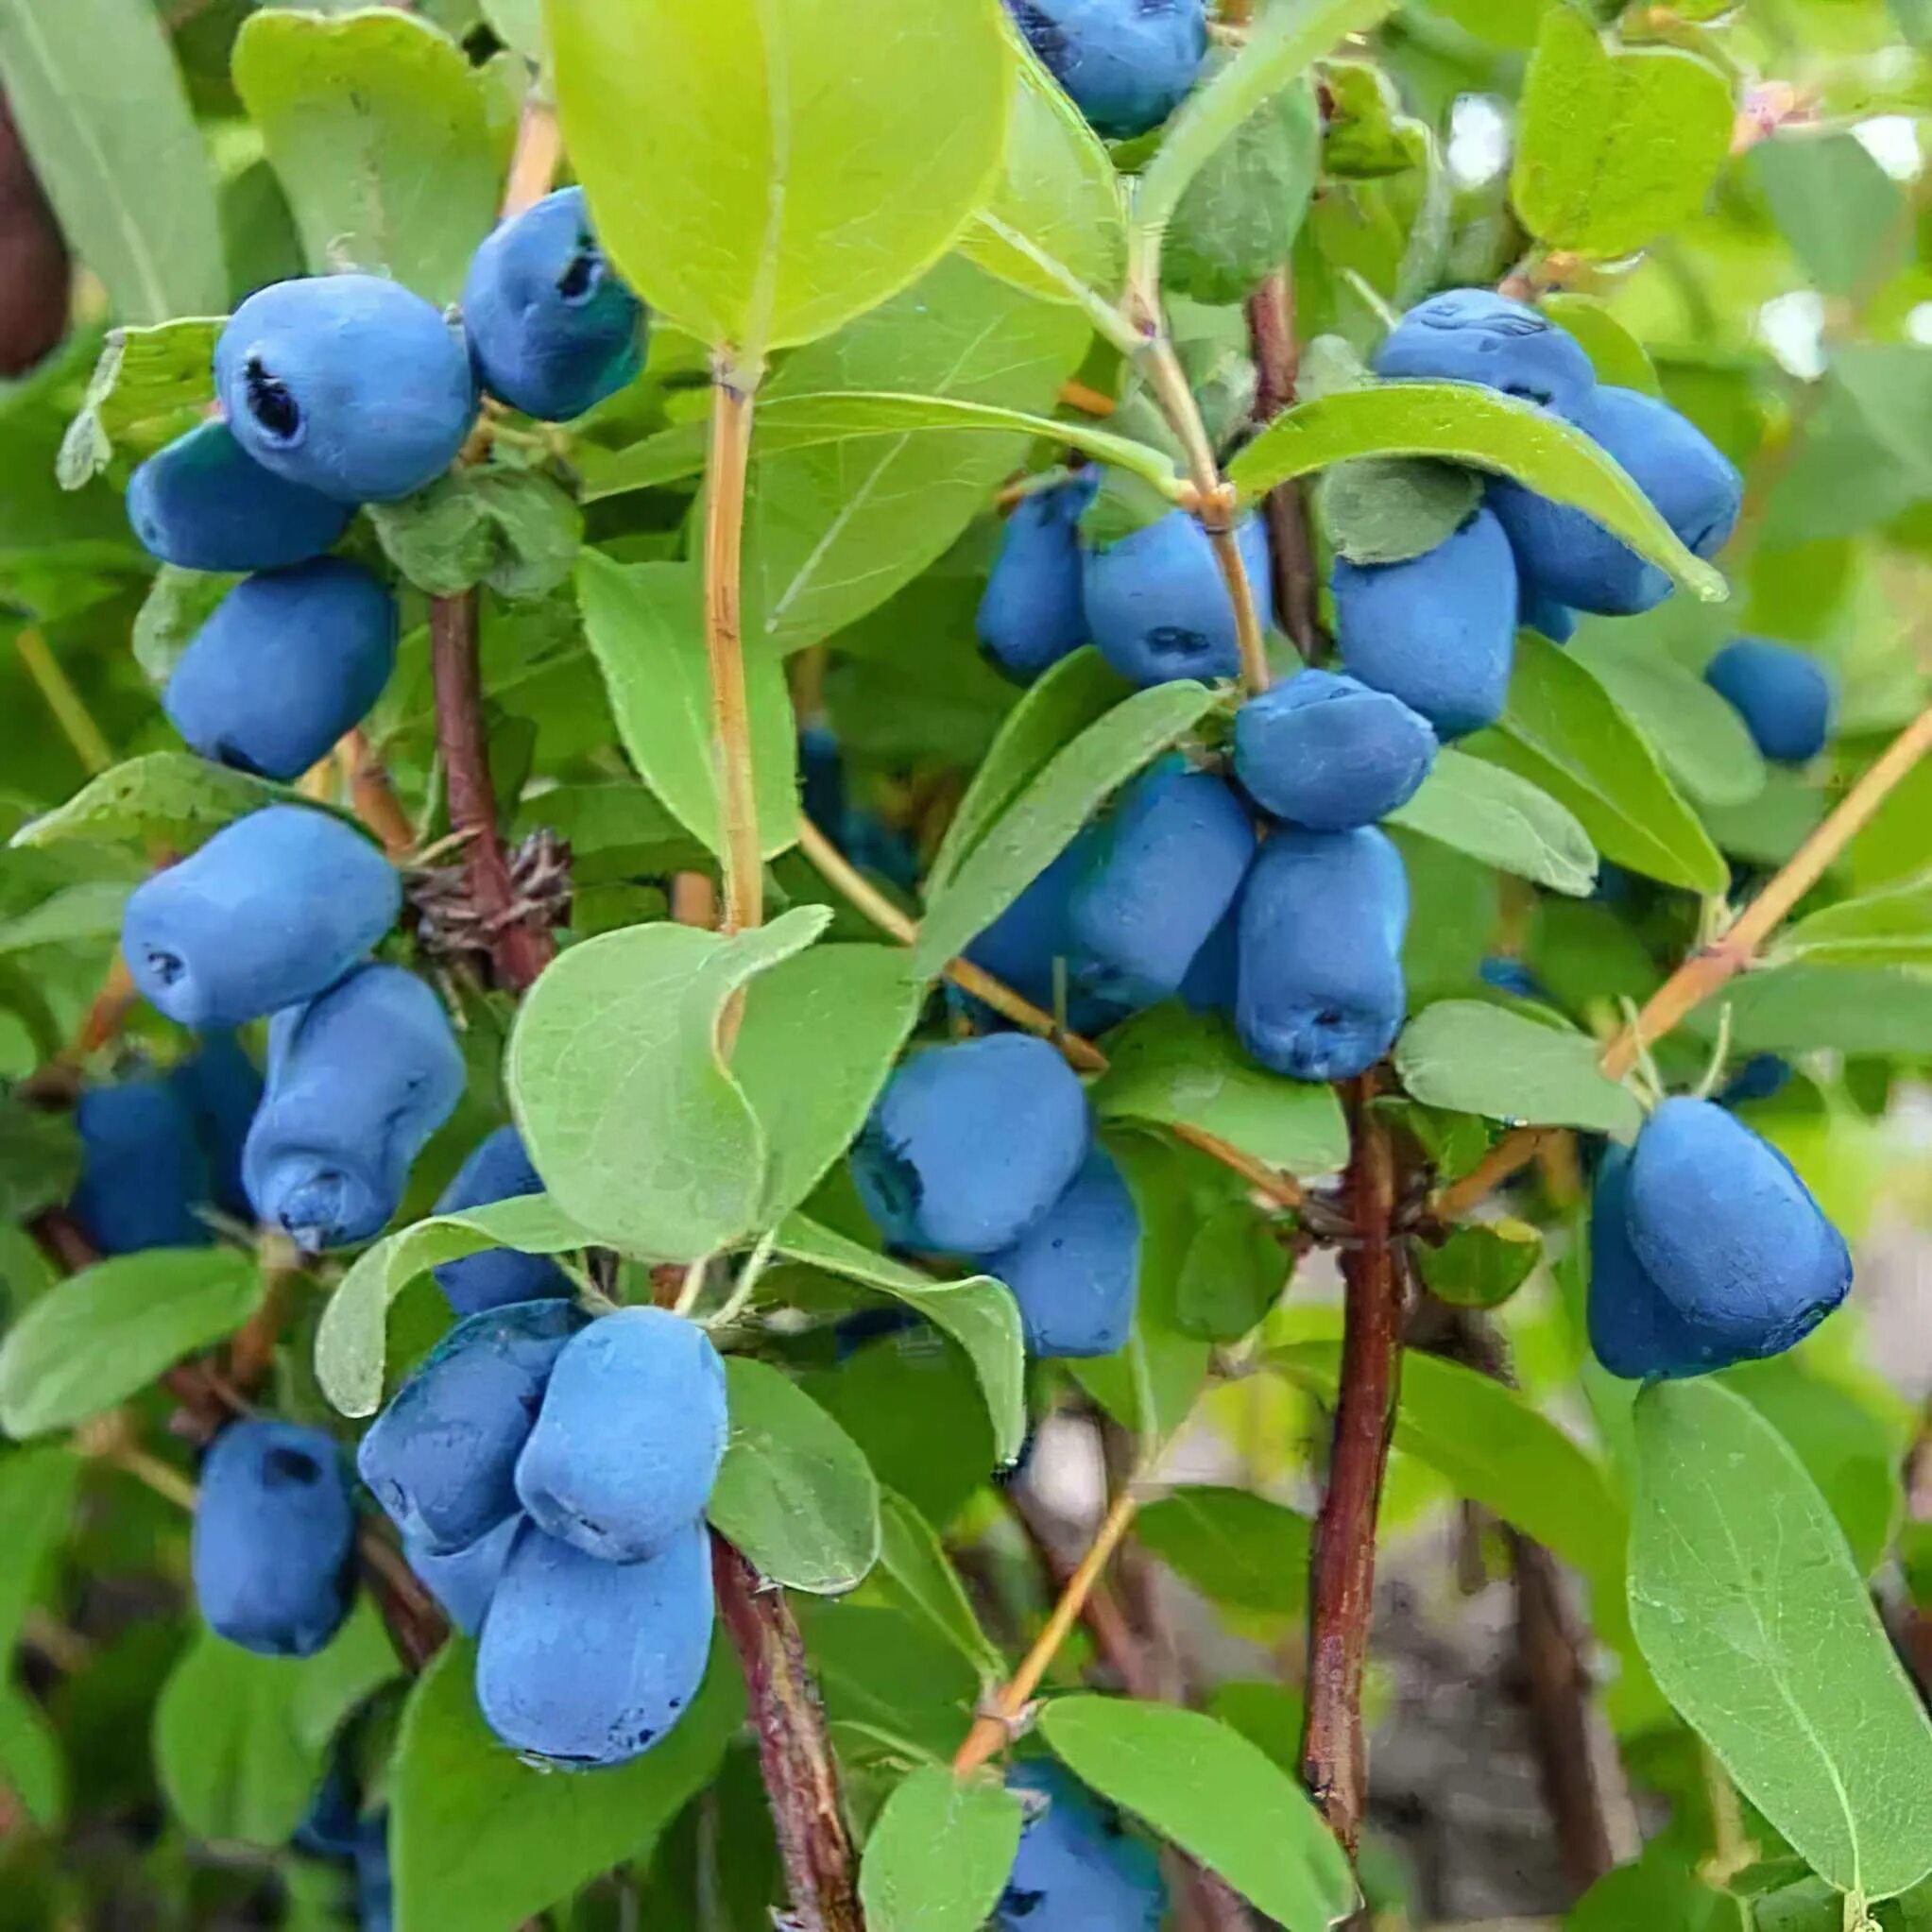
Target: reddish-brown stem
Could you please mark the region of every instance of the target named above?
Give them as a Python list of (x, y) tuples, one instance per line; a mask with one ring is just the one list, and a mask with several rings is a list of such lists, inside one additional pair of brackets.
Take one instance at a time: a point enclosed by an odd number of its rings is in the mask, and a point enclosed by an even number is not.
[(1637, 1849), (1627, 1793), (1605, 1790), (1605, 1770), (1615, 1749), (1596, 1713), (1583, 1637), (1565, 1596), (1561, 1569), (1547, 1548), (1513, 1530), (1507, 1536), (1513, 1559), (1519, 1657), (1524, 1678), (1523, 1689), (1540, 1776), (1564, 1872), (1579, 1895)]
[(474, 590), (431, 601), (430, 626), (438, 744), (443, 762), (452, 830), (464, 836), (463, 860), (470, 901), (484, 931), (498, 982), (513, 993), (527, 990), (555, 954), (550, 932), (519, 910), (507, 855), (497, 828), (497, 805), (483, 719), (478, 644), (478, 604)]
[(16, 378), (33, 368), (60, 340), (67, 328), (72, 270), (61, 231), (16, 130), (4, 96), (0, 96), (0, 378)]
[(1342, 1259), (1345, 1289), (1344, 1336), (1326, 1487), (1316, 1528), (1311, 1566), (1307, 1698), (1303, 1750), (1305, 1783), (1331, 1829), (1352, 1856), (1358, 1846), (1366, 1810), (1366, 1756), (1361, 1719), (1361, 1693), (1369, 1639), (1376, 1564), (1376, 1522), (1399, 1387), (1405, 1274), (1392, 1227), (1397, 1194), (1395, 1164), (1388, 1130), (1372, 1107), (1373, 1078), (1361, 1081), (1351, 1095), (1353, 1150), (1344, 1190), (1355, 1234)]
[[(1289, 481), (1271, 491), (1264, 504), (1269, 531), (1274, 597), (1279, 621), (1306, 660), (1319, 650), (1322, 641), (1318, 613), (1318, 586), (1306, 497), (1298, 481)], [(1285, 268), (1270, 277), (1247, 302), (1247, 318), (1257, 374), (1257, 385), (1253, 416), (1257, 425), (1265, 425), (1295, 402), (1299, 359), (1291, 281)]]
[(863, 1932), (851, 1841), (843, 1817), (823, 1708), (806, 1659), (800, 1633), (780, 1591), (766, 1588), (745, 1557), (713, 1532), (713, 1572), (721, 1615), (743, 1668), (794, 1916), (800, 1932)]

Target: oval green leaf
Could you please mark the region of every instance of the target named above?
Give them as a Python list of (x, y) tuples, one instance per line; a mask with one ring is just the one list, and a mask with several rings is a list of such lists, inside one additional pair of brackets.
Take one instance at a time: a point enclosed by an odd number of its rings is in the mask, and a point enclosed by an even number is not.
[(1599, 1045), (1586, 1034), (1484, 1001), (1452, 1000), (1434, 1003), (1410, 1021), (1395, 1044), (1395, 1068), (1411, 1096), (1430, 1105), (1520, 1123), (1571, 1126), (1633, 1138), (1643, 1120), (1636, 1098), (1598, 1068)]
[(115, 1407), (187, 1356), (230, 1336), (246, 1322), (261, 1296), (262, 1280), (255, 1256), (232, 1248), (152, 1249), (102, 1260), (76, 1274), (33, 1304), (0, 1342), (0, 1428), (18, 1439), (75, 1426)]
[(1154, 1702), (1076, 1695), (1048, 1704), (1039, 1721), (1049, 1744), (1080, 1778), (1199, 1860), (1289, 1932), (1321, 1932), (1350, 1915), (1359, 1898), (1349, 1860), (1299, 1785), (1240, 1734), (1203, 1714)]
[(546, 21), (568, 147), (588, 191), (602, 243), (638, 293), (685, 333), (757, 365), (772, 350), (815, 339), (896, 293), (939, 258), (985, 195), (1003, 148), (1012, 94), (1012, 56), (995, 0), (548, 0)]
[(1595, 888), (1599, 855), (1587, 833), (1572, 812), (1538, 786), (1516, 774), (1447, 746), (1439, 752), (1430, 777), (1408, 802), (1388, 815), (1388, 821), (1522, 878), (1572, 896), (1585, 897)]
[(985, 1772), (960, 1782), (946, 1766), (928, 1765), (914, 1771), (892, 1792), (867, 1839), (860, 1877), (860, 1900), (870, 1932), (978, 1932), (992, 1913), (1011, 1872), (1021, 1831), (1022, 1810), (1019, 1800)]
[(1932, 1723), (1900, 1666), (1838, 1525), (1786, 1440), (1741, 1396), (1706, 1379), (1648, 1386), (1636, 1400), (1637, 1496), (1632, 1524), (1629, 1599), (1636, 1639), (1665, 1695), (1711, 1747), (1749, 1800), (1816, 1872), (1839, 1889), (1877, 1901), (1906, 1889), (1932, 1869)]

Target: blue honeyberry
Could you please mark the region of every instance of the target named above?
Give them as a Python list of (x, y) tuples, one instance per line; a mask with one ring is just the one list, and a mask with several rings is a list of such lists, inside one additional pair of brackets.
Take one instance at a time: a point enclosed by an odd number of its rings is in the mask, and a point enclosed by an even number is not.
[(1087, 641), (1087, 627), (1083, 597), (1083, 565), (1079, 521), (1100, 487), (1097, 473), (1024, 498), (1014, 509), (1003, 529), (1000, 548), (977, 613), (977, 636), (985, 654), (1011, 677), (1027, 684)]
[(133, 983), (166, 1017), (197, 1030), (237, 1026), (318, 995), (360, 959), (397, 922), (402, 898), (401, 876), (371, 840), (330, 813), (303, 806), (273, 805), (232, 821), (189, 857), (145, 881), (128, 899), (121, 944)]
[(1705, 668), (1705, 681), (1737, 710), (1761, 755), (1775, 762), (1804, 763), (1821, 753), (1832, 737), (1837, 688), (1829, 672), (1807, 653), (1766, 640), (1741, 637), (1719, 650)]
[(1632, 1380), (1683, 1377), (1714, 1371), (1744, 1358), (1748, 1352), (1688, 1317), (1660, 1291), (1646, 1273), (1631, 1242), (1628, 1220), (1630, 1151), (1612, 1144), (1599, 1160), (1592, 1190), (1587, 1326), (1593, 1353), (1611, 1374)]
[(402, 1551), (413, 1572), (458, 1630), (472, 1637), (480, 1632), (496, 1587), (525, 1518), (519, 1513), (506, 1518), (467, 1547), (446, 1553), (431, 1548), (420, 1538), (403, 1532)]
[(162, 709), (192, 750), (213, 761), (287, 783), (319, 761), (373, 707), (394, 666), (397, 638), (397, 608), (386, 589), (360, 565), (336, 558), (323, 559), (247, 578), (225, 597), (180, 658), (162, 693)]
[(1061, 1767), (1050, 1761), (1027, 1761), (1007, 1771), (1006, 1787), (1021, 1795), (1030, 1810), (1008, 1882), (995, 1910), (1000, 1932), (1158, 1932), (1168, 1904), (1154, 1847), (1128, 1833), (1119, 1817)]
[(1012, 1246), (976, 1259), (985, 1272), (1006, 1283), (1019, 1307), (1028, 1353), (1040, 1358), (1086, 1358), (1110, 1355), (1124, 1345), (1132, 1327), (1137, 1292), (1141, 1226), (1133, 1198), (1112, 1157), (1097, 1146), (1073, 1182), (1040, 1220)]
[(1308, 669), (1242, 704), (1235, 720), (1235, 772), (1244, 788), (1265, 811), (1309, 830), (1342, 830), (1376, 823), (1409, 801), (1433, 767), (1438, 744), (1430, 723), (1394, 695), (1373, 690), (1351, 676)]
[(354, 514), (354, 507), (266, 470), (246, 452), (224, 421), (208, 421), (182, 435), (135, 469), (128, 482), (126, 503), (130, 526), (147, 553), (165, 564), (201, 572), (233, 573), (282, 569), (323, 556), (341, 539)]
[(346, 503), (394, 501), (414, 493), (442, 474), (460, 451), (476, 416), (477, 394), (463, 337), (434, 305), (394, 282), (362, 273), (285, 280), (251, 295), (230, 318), (216, 342), (215, 385), (233, 436), (256, 462), (284, 479)]
[(946, 1254), (987, 1253), (1010, 1244), (1041, 1219), (1080, 1170), (1091, 1141), (1091, 1121), (1085, 1089), (1060, 1054), (1045, 1041), (1029, 1035), (1001, 1034), (919, 1051), (898, 1070), (874, 1107), (851, 1154), (852, 1173), (866, 1210), (890, 1242), (907, 1249)]
[[(1701, 558), (1717, 556), (1734, 530), (1742, 501), (1742, 480), (1735, 466), (1689, 420), (1658, 398), (1614, 385), (1600, 385), (1570, 412), (1570, 419), (1624, 468), (1686, 547)], [(1487, 487), (1488, 502), (1507, 531), (1519, 571), (1538, 599), (1611, 616), (1634, 614), (1652, 608), (1670, 595), (1671, 580), (1580, 509), (1553, 503), (1512, 480), (1497, 478)]]
[[(1126, 1016), (1127, 1008), (1082, 985), (1074, 977), (1075, 946), (1069, 924), (1069, 904), (1097, 832), (1090, 826), (1055, 858), (996, 919), (966, 946), (966, 957), (1047, 1012), (1056, 1012), (1056, 997), (1064, 988), (1066, 1023), (1072, 1032), (1087, 1036), (1104, 1031)], [(971, 1001), (967, 1008), (984, 1017), (998, 1017)]]
[(612, 269), (592, 230), (583, 190), (574, 186), (555, 192), (500, 224), (473, 256), (463, 291), (462, 313), (476, 375), (487, 393), (530, 416), (549, 421), (571, 421), (630, 383), (642, 368), (647, 328), (643, 305)]
[(728, 1430), (724, 1365), (705, 1331), (683, 1317), (651, 1307), (629, 1307), (592, 1324), (563, 1348), (545, 1392), (539, 1414), (516, 1463), (515, 1485), (524, 1509), (542, 1530), (607, 1563), (630, 1563), (657, 1554), (705, 1511), (725, 1450)]
[(1751, 1056), (1735, 1071), (1719, 1096), (1722, 1105), (1735, 1106), (1771, 1100), (1781, 1093), (1795, 1076), (1795, 1070), (1789, 1061), (1775, 1053), (1762, 1052)]
[(1852, 1284), (1852, 1261), (1846, 1243), (1783, 1154), (1715, 1102), (1680, 1097), (1666, 1101), (1646, 1122), (1632, 1155), (1626, 1220), (1632, 1244), (1649, 1278), (1681, 1314), (1755, 1355), (1776, 1354), (1795, 1344), (1843, 1301)]
[(363, 1820), (359, 1825), (353, 1855), (356, 1885), (357, 1932), (394, 1932), (394, 1889), (388, 1841), (388, 1813), (384, 1809)]
[(443, 1556), (462, 1552), (520, 1511), (515, 1479), (516, 1463), (535, 1426), (556, 1361), (588, 1320), (568, 1301), (548, 1299), (485, 1311), (457, 1324), (418, 1366), (361, 1440), (356, 1460), (362, 1479), (404, 1535), (424, 1550)]
[[(1083, 601), (1088, 636), (1117, 672), (1141, 687), (1182, 678), (1211, 679), (1236, 676), (1240, 667), (1234, 607), (1209, 539), (1192, 516), (1177, 510), (1106, 547), (1084, 551)], [(1264, 524), (1252, 515), (1238, 527), (1238, 541), (1264, 629), (1273, 622), (1268, 544)]]
[(1557, 645), (1566, 644), (1574, 636), (1579, 621), (1577, 613), (1568, 607), (1543, 594), (1534, 583), (1527, 577), (1519, 577), (1518, 627), (1533, 630)]
[(265, 1089), (262, 1075), (232, 1031), (224, 1030), (203, 1036), (196, 1051), (173, 1069), (172, 1078), (193, 1116), (197, 1135), (209, 1164), (212, 1197), (215, 1205), (236, 1220), (252, 1221), (253, 1210), (247, 1194), (241, 1168), (246, 1138)]
[(1410, 309), (1387, 336), (1374, 359), (1375, 371), (1385, 378), (1470, 382), (1567, 414), (1596, 387), (1595, 370), (1586, 353), (1570, 333), (1530, 307), (1483, 288), (1466, 288), (1439, 294)]
[(345, 1620), (350, 1604), (353, 1577), (354, 1511), (344, 1463), (333, 1441), (319, 1430), (281, 1422), (246, 1420), (232, 1423), (217, 1436), (203, 1459), (193, 1527), (191, 1564), (196, 1596), (205, 1621), (219, 1636), (258, 1654), (302, 1657), (322, 1650)]
[(1296, 1079), (1325, 1082), (1356, 1077), (1387, 1052), (1402, 1024), (1406, 996), (1401, 956), (1409, 912), (1408, 881), (1400, 853), (1384, 833), (1366, 828), (1336, 834), (1282, 829), (1265, 841), (1242, 894), (1240, 922), (1236, 1021), (1243, 1045), (1262, 1066)]
[(1332, 574), (1337, 646), (1346, 670), (1363, 684), (1401, 699), (1447, 741), (1492, 725), (1504, 710), (1513, 665), (1518, 605), (1517, 572), (1509, 542), (1496, 517), (1485, 507), (1435, 549), (1401, 563), (1359, 566), (1339, 557)]
[(77, 1103), (75, 1118), (83, 1162), (69, 1205), (75, 1219), (94, 1248), (105, 1257), (153, 1248), (200, 1246), (213, 1240), (211, 1228), (197, 1209), (211, 1201), (211, 1178), (192, 1107), (179, 1084), (170, 1077), (149, 1076), (86, 1090)]
[(485, 1618), (476, 1664), (476, 1694), (484, 1718), (505, 1746), (531, 1758), (583, 1769), (621, 1764), (647, 1751), (673, 1728), (699, 1691), (709, 1657), (714, 1608), (709, 1538), (703, 1523), (690, 1523), (658, 1555), (631, 1564), (604, 1563), (526, 1523), (518, 1536)]
[(420, 980), (400, 967), (373, 965), (361, 967), (309, 1003), (278, 1014), (271, 1027), (266, 1091), (245, 1147), (244, 1178), (260, 1220), (283, 1230), (307, 1253), (374, 1237), (397, 1210), (415, 1157), (460, 1100), (465, 1082), (464, 1063), (440, 1000)]
[(1075, 950), (1074, 976), (1084, 991), (1123, 1007), (1142, 1008), (1175, 995), (1195, 957), (1233, 903), (1256, 850), (1256, 835), (1246, 809), (1227, 782), (1173, 754), (1157, 761), (1126, 787), (1088, 844), (1069, 902), (1069, 931)]
[(1205, 0), (1007, 0), (1008, 8), (1033, 49), (1098, 132), (1110, 139), (1126, 139), (1145, 133), (1166, 120), (1193, 88), (1208, 48)]
[[(434, 1276), (452, 1307), (459, 1315), (471, 1315), (486, 1309), (573, 1294), (571, 1280), (553, 1257), (504, 1248), (493, 1248), (435, 1267)], [(542, 1193), (543, 1185), (514, 1125), (496, 1129), (473, 1149), (434, 1206), (436, 1214), (451, 1214), (505, 1200)]]

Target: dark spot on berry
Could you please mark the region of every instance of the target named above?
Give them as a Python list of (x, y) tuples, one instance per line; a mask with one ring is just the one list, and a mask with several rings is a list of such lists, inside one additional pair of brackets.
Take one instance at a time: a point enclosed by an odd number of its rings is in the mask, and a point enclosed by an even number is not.
[(224, 736), (215, 741), (214, 748), (215, 761), (225, 766), (260, 777), (265, 777), (254, 761), (230, 739)]
[(1038, 58), (1051, 70), (1058, 74), (1070, 50), (1068, 38), (1061, 26), (1029, 0), (1008, 0), (1009, 7), (1017, 26)]
[(180, 956), (167, 951), (149, 949), (146, 955), (148, 966), (163, 985), (173, 986), (183, 978), (187, 969), (184, 962)]
[(315, 1458), (305, 1452), (286, 1447), (279, 1447), (269, 1451), (264, 1459), (262, 1475), (268, 1489), (313, 1486), (320, 1479), (321, 1471)]
[(1340, 1010), (1332, 1008), (1323, 1008), (1314, 1017), (1316, 1026), (1325, 1029), (1333, 1029), (1341, 1027), (1344, 1021), (1344, 1016)]
[(568, 305), (580, 305), (593, 295), (603, 280), (604, 263), (601, 251), (585, 238), (580, 237), (578, 248), (557, 280), (556, 288), (560, 299)]
[(259, 357), (249, 357), (245, 368), (248, 410), (259, 425), (278, 442), (290, 442), (299, 435), (302, 427), (301, 410), (294, 396), (285, 385), (268, 373)]
[(1199, 631), (1183, 626), (1156, 626), (1146, 634), (1147, 648), (1158, 658), (1194, 659), (1206, 655), (1210, 648), (1209, 640)]
[(1002, 1895), (1000, 1904), (1000, 1910), (1002, 1916), (1011, 1919), (1026, 1918), (1035, 1911), (1045, 1901), (1046, 1893), (1039, 1889), (1028, 1890), (1009, 1887)]

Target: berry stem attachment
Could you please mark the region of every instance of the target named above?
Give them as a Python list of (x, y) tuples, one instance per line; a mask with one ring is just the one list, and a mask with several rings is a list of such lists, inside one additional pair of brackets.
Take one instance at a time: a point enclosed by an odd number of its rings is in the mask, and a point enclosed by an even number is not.
[(742, 629), (742, 549), (749, 455), (754, 416), (755, 382), (746, 383), (728, 355), (720, 354), (713, 373), (704, 542), (706, 645), (710, 677), (714, 758), (719, 790), (724, 848), (724, 932), (735, 933), (761, 924), (762, 915), (762, 864), (757, 812)]
[[(1932, 707), (1904, 729), (1791, 859), (1716, 940), (1684, 962), (1625, 1029), (1607, 1046), (1599, 1064), (1608, 1077), (1620, 1080), (1637, 1061), (1640, 1051), (1667, 1034), (1753, 962), (1759, 950), (1932, 746)], [(1471, 1172), (1438, 1196), (1433, 1211), (1444, 1222), (1461, 1217), (1532, 1158), (1546, 1130), (1522, 1128), (1505, 1137)]]

